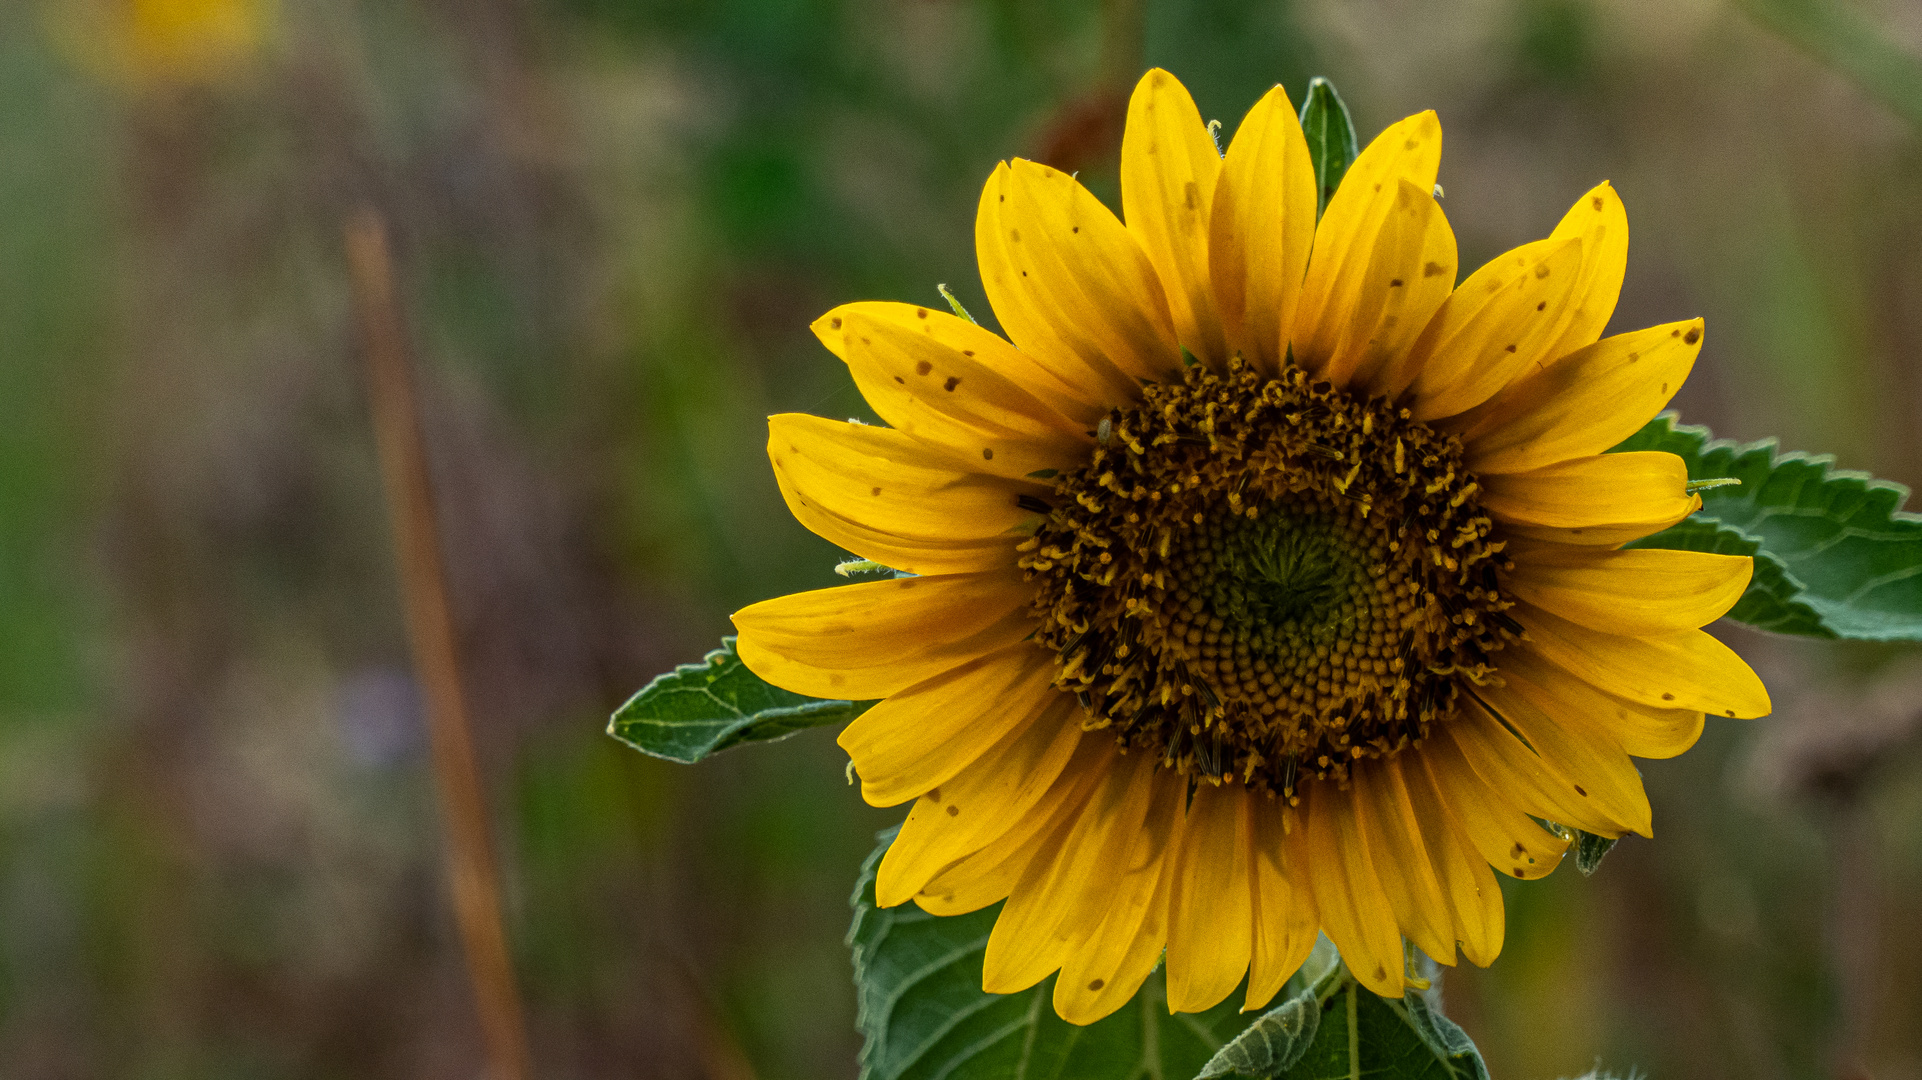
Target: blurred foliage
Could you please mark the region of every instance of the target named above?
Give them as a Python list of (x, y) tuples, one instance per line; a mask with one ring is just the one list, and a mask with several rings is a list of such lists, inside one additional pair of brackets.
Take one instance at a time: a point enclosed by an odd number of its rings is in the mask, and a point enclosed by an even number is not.
[[(0, 1058), (15, 1077), (391, 1077), (475, 1073), (479, 1047), (446, 900), (338, 249), (344, 214), (371, 200), (393, 219), (424, 372), (454, 577), (542, 1076), (852, 1076), (857, 1052), (844, 901), (874, 832), (899, 816), (861, 806), (827, 731), (685, 767), (645, 760), (604, 735), (606, 716), (653, 673), (702, 656), (737, 605), (835, 579), (835, 553), (788, 518), (762, 454), (768, 412), (868, 415), (840, 367), (806, 332), (820, 310), (861, 297), (935, 302), (940, 281), (987, 318), (971, 259), (973, 207), (993, 160), (1020, 154), (1072, 169), (1112, 201), (1122, 93), (1148, 63), (1174, 69), (1229, 131), (1268, 85), (1325, 73), (1341, 84), (1363, 140), (1399, 115), (1435, 106), (1446, 126), (1445, 203), (1469, 266), (1549, 230), (1568, 201), (1605, 176), (1624, 193), (1636, 233), (1618, 327), (1706, 315), (1708, 347), (1677, 407), (1731, 438), (1770, 436), (1912, 485), (1922, 478), (1922, 142), (1873, 75), (1914, 58), (1899, 3), (1848, 5), (1844, 46), (1800, 49), (1716, 2), (1174, 0), (404, 0), (241, 6), (241, 0), (33, 0), (0, 15), (0, 719)], [(1922, 1076), (1922, 992), (1904, 975), (1922, 961), (1922, 780), (1908, 736), (1888, 736), (1846, 785), (1808, 756), (1907, 656), (1730, 632), (1771, 682), (1778, 718), (1711, 725), (1696, 752), (1646, 766), (1659, 840), (1623, 842), (1595, 874), (1509, 887), (1509, 943), (1494, 968), (1447, 973), (1446, 1003), (1504, 1078), (1576, 1075), (1601, 1059), (1671, 1077), (1821, 1077), (1851, 1054), (1885, 1077)], [(206, 29), (218, 77), (125, 78), (80, 49), (144, 25)]]

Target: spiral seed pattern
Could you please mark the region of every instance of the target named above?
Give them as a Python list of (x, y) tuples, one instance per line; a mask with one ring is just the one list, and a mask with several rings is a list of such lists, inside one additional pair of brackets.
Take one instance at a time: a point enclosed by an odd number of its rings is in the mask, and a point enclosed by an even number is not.
[(1453, 710), (1461, 681), (1482, 682), (1493, 674), (1492, 654), (1520, 634), (1499, 586), (1506, 565), (1456, 441), (1381, 401), (1360, 402), (1293, 367), (1267, 380), (1237, 358), (1225, 374), (1191, 366), (1182, 383), (1146, 385), (1141, 405), (1108, 414), (1089, 466), (1055, 478), (1056, 503), (1021, 552), (1021, 564), (1036, 587), (1037, 640), (1058, 653), (1057, 686), (1081, 697), (1088, 727), (1110, 729), (1125, 749), (1152, 752), (1197, 782), (1237, 782), (1292, 798), (1302, 776), (1346, 781), (1349, 763), (1416, 745)]

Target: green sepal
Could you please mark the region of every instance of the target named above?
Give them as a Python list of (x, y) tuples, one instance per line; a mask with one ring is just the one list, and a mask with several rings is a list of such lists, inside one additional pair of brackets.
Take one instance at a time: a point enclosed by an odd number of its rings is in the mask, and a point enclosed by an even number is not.
[(1618, 838), (1608, 838), (1580, 830), (1574, 830), (1576, 842), (1575, 847), (1575, 864), (1579, 872), (1584, 876), (1592, 875), (1599, 867), (1603, 859), (1618, 841)]
[(1352, 1076), (1348, 1017), (1354, 1016), (1360, 1073), (1376, 1080), (1487, 1080), (1481, 1058), (1464, 1033), (1413, 992), (1400, 999), (1382, 999), (1355, 984), (1324, 937), (1277, 997), (1282, 1003), (1255, 1020), (1237, 1011), (1241, 988), (1206, 1013), (1171, 1015), (1167, 1010), (1164, 972), (1156, 970), (1131, 1002), (1091, 1026), (1078, 1027), (1058, 1018), (1051, 1002), (1055, 976), (1019, 994), (993, 995), (981, 990), (984, 952), (1002, 904), (951, 918), (932, 916), (911, 902), (885, 910), (875, 904), (875, 877), (895, 830), (888, 830), (864, 864), (851, 899), (853, 922), (849, 934), (857, 994), (857, 1028), (866, 1040), (860, 1058), (861, 1080), (1138, 1080), (1145, 1077), (1206, 1080), (1233, 1075), (1267, 1076), (1282, 1080), (1335, 1080)]
[(1317, 76), (1310, 80), (1300, 112), (1300, 120), (1307, 142), (1316, 183), (1318, 200), (1317, 219), (1323, 213), (1349, 167), (1359, 153), (1355, 129), (1347, 108), (1332, 84), (1325, 78)]
[[(1833, 457), (1780, 452), (1772, 439), (1744, 445), (1713, 439), (1707, 428), (1679, 425), (1673, 413), (1664, 413), (1615, 449), (1666, 451), (1684, 458), (1691, 480), (1730, 477), (1742, 483), (1702, 491), (1703, 507), (1692, 519), (1638, 542), (1635, 546), (1693, 549), (1704, 543), (1754, 542), (1757, 561), (1756, 579), (1730, 616), (1765, 629), (1810, 636), (1873, 640), (1922, 641), (1922, 517), (1900, 510), (1909, 491), (1901, 485), (1833, 467)], [(1708, 536), (1700, 525), (1707, 520), (1736, 531), (1736, 537)], [(1781, 570), (1764, 567), (1763, 554)]]
[(749, 671), (735, 651), (735, 638), (728, 637), (700, 663), (679, 665), (674, 671), (656, 677), (612, 715), (607, 733), (644, 753), (676, 762), (692, 764), (720, 751), (745, 743), (778, 740), (809, 728), (846, 723), (872, 706), (876, 702), (814, 699), (773, 686)]

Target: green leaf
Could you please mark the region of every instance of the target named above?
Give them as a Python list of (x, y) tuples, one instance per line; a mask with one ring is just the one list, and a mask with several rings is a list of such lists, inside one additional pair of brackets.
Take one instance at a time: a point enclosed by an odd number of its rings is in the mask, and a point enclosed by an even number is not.
[[(1479, 1055), (1460, 1029), (1432, 1010), (1418, 993), (1391, 1001), (1356, 987), (1325, 938), (1279, 995), (1283, 1005), (1252, 1021), (1237, 1012), (1238, 992), (1204, 1014), (1168, 1014), (1163, 972), (1153, 974), (1133, 1002), (1095, 1024), (1080, 1028), (1058, 1018), (1052, 1006), (1053, 977), (1030, 990), (1004, 996), (981, 991), (983, 957), (1000, 905), (961, 916), (935, 917), (909, 903), (887, 910), (876, 906), (873, 880), (893, 833), (889, 830), (864, 865), (851, 901), (855, 917), (849, 934), (858, 1000), (857, 1027), (866, 1040), (860, 1059), (862, 1080), (1206, 1080), (1238, 1073), (1299, 1080), (1367, 1075), (1372, 1080), (1487, 1080)], [(1355, 1031), (1359, 1072), (1350, 1068), (1350, 1031)]]
[(1325, 1002), (1313, 1045), (1292, 1067), (1274, 1075), (1274, 1080), (1351, 1080), (1360, 1076), (1374, 1080), (1488, 1080), (1488, 1073), (1479, 1053), (1462, 1029), (1436, 1012), (1421, 994), (1410, 992), (1400, 1000), (1381, 998), (1346, 978), (1339, 991)]
[(1316, 1038), (1324, 1002), (1340, 988), (1343, 973), (1338, 954), (1325, 935), (1319, 937), (1307, 960), (1278, 995), (1281, 1004), (1256, 1019), (1250, 1026), (1220, 1049), (1205, 1065), (1195, 1080), (1210, 1080), (1231, 1075), (1268, 1076), (1291, 1067), (1308, 1051)]
[(674, 671), (656, 677), (612, 716), (608, 733), (646, 754), (682, 763), (695, 763), (712, 754), (744, 743), (782, 739), (804, 729), (848, 722), (875, 703), (814, 699), (775, 687), (749, 671), (734, 650), (735, 638), (728, 637), (700, 663), (680, 665)]
[(1328, 79), (1318, 76), (1310, 80), (1301, 110), (1300, 119), (1307, 141), (1317, 185), (1319, 218), (1359, 151), (1354, 126), (1344, 103)]
[(1583, 876), (1592, 875), (1599, 867), (1603, 859), (1618, 841), (1618, 838), (1608, 838), (1576, 829), (1576, 867)]
[[(1832, 457), (1780, 452), (1772, 439), (1744, 445), (1712, 439), (1708, 429), (1677, 424), (1673, 413), (1663, 413), (1615, 450), (1663, 450), (1683, 457), (1691, 479), (1739, 477), (1741, 484), (1702, 491), (1703, 509), (1687, 521), (1639, 542), (1637, 546), (1686, 548), (1705, 543), (1752, 542), (1781, 567), (1779, 577), (1758, 559), (1756, 579), (1732, 615), (1762, 628), (1816, 636), (1872, 640), (1922, 641), (1922, 517), (1900, 511), (1908, 489), (1858, 472), (1834, 469)], [(1706, 519), (1738, 532), (1737, 538), (1707, 538), (1698, 524)]]

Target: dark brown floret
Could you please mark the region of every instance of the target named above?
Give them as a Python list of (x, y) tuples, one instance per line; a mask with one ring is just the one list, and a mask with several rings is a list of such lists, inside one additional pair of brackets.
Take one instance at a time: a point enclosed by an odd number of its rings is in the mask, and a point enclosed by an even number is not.
[(1225, 375), (1194, 365), (1179, 385), (1147, 385), (1140, 406), (1110, 412), (1089, 465), (1055, 480), (1055, 508), (1022, 549), (1021, 564), (1036, 587), (1037, 639), (1058, 652), (1057, 687), (1078, 694), (1094, 727), (1110, 729), (1124, 747), (1158, 753), (1168, 767), (1210, 781), (1239, 780), (1256, 789), (1292, 795), (1299, 776), (1346, 779), (1348, 762), (1417, 745), (1454, 707), (1458, 680), (1483, 681), (1492, 671), (1490, 656), (1513, 636), (1498, 575), (1506, 566), (1456, 441), (1380, 401), (1360, 402), (1293, 367), (1268, 380), (1236, 359)]

